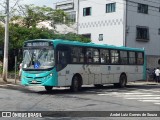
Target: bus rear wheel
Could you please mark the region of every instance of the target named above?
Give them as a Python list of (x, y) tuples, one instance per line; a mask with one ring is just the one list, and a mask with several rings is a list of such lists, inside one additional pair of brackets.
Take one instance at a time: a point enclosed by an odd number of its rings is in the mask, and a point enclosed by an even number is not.
[(78, 76), (74, 76), (72, 80), (72, 84), (70, 88), (72, 92), (78, 92), (81, 88), (81, 81), (79, 77)]
[(127, 82), (127, 78), (125, 74), (122, 74), (119, 79), (119, 83), (115, 83), (114, 86), (117, 87), (122, 88), (126, 86)]
[(52, 91), (53, 86), (45, 86), (46, 91), (50, 92), (51, 91)]
[(94, 84), (95, 87), (100, 88), (104, 86), (101, 84)]
[(121, 88), (125, 87), (127, 82), (127, 78), (125, 74), (123, 74), (120, 76), (119, 85), (120, 89)]

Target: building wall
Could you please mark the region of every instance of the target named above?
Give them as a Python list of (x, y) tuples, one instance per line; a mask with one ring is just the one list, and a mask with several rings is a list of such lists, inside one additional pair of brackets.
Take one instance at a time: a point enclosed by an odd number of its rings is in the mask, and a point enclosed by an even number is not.
[[(97, 43), (108, 44), (112, 45), (123, 46), (124, 44), (123, 37), (124, 39), (124, 27), (125, 23), (124, 14), (125, 5), (123, 0), (111, 0), (113, 1), (107, 0), (101, 0), (97, 1), (93, 0), (86, 1), (80, 0), (79, 7), (79, 18), (78, 33), (81, 34), (91, 34), (91, 38), (92, 42)], [(116, 1), (116, 12), (106, 13), (106, 4), (111, 3), (115, 3)], [(91, 7), (91, 15), (89, 16), (83, 16), (83, 8), (87, 8), (85, 7)], [(99, 34), (103, 34), (103, 41), (99, 41)]]
[[(160, 35), (158, 34), (158, 30), (160, 27), (160, 14), (159, 10), (160, 4), (160, 1), (152, 2), (150, 2), (142, 0), (131, 0), (135, 2), (135, 3), (128, 1), (127, 14), (127, 27), (128, 29), (127, 34), (126, 45), (132, 47), (145, 48), (146, 52), (146, 54), (151, 55), (160, 55)], [(147, 41), (137, 41), (136, 38), (136, 26), (145, 26), (149, 28), (149, 40)], [(148, 14), (138, 13), (137, 11), (138, 3), (147, 4), (149, 5), (148, 12)], [(157, 4), (158, 2), (159, 4)], [(152, 6), (154, 7), (151, 7)], [(155, 8), (156, 7), (158, 8)]]
[(68, 18), (67, 18), (70, 22), (71, 24), (68, 26), (64, 24), (57, 24), (56, 26), (56, 30), (57, 32), (62, 34), (73, 33), (77, 33), (77, 21), (78, 5), (78, 0), (66, 0), (62, 1), (55, 3), (55, 7), (56, 9), (60, 9), (67, 13), (68, 14)]
[(74, 17), (75, 21), (76, 22), (77, 22), (77, 18), (78, 4), (78, 0), (63, 0), (65, 1), (57, 2), (55, 8), (58, 9), (64, 10), (67, 14), (68, 12), (68, 14), (70, 17)]
[[(158, 29), (160, 29), (160, 1), (158, 0), (155, 1), (155, 0), (150, 1), (146, 0), (147, 1), (141, 0), (128, 0), (127, 11), (127, 20), (126, 39), (126, 46), (131, 47), (141, 48), (145, 48), (145, 49), (147, 56), (147, 67), (155, 67), (159, 66), (158, 61), (160, 58), (160, 34), (158, 34)], [(137, 37), (136, 25), (137, 26), (143, 26), (148, 27), (149, 31), (149, 40), (147, 41), (137, 41), (136, 37)], [(138, 3), (145, 4), (149, 5), (148, 6), (148, 14), (140, 13), (137, 12), (138, 7)], [(133, 1), (135, 2), (132, 2)]]

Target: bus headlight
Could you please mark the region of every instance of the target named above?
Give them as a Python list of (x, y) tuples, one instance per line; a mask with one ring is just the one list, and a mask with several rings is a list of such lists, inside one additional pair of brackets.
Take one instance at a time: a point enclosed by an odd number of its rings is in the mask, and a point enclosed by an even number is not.
[(53, 73), (50, 73), (50, 76), (53, 76)]

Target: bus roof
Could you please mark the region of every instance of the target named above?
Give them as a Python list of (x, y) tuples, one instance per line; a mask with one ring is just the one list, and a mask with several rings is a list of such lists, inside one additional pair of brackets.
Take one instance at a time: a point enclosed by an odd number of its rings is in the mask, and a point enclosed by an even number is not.
[(125, 50), (136, 51), (140, 51), (144, 52), (144, 49), (140, 48), (134, 48), (121, 46), (117, 46), (105, 44), (96, 44), (91, 42), (87, 43), (85, 43), (77, 41), (73, 41), (60, 39), (36, 39), (32, 40), (24, 41), (26, 42), (41, 41), (52, 41), (53, 42), (55, 46), (59, 44), (74, 45), (78, 46), (91, 47), (107, 48), (114, 49)]

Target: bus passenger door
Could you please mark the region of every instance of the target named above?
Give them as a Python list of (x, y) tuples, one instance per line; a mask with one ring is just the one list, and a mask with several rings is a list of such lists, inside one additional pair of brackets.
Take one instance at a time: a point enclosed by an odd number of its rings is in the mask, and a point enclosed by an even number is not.
[(69, 62), (69, 57), (70, 59), (69, 54), (69, 49), (68, 47), (63, 45), (59, 45), (57, 49), (57, 65), (58, 79), (58, 86), (64, 86), (69, 85), (67, 84), (71, 82), (67, 80), (71, 79), (69, 78), (70, 72), (67, 67), (67, 66)]

